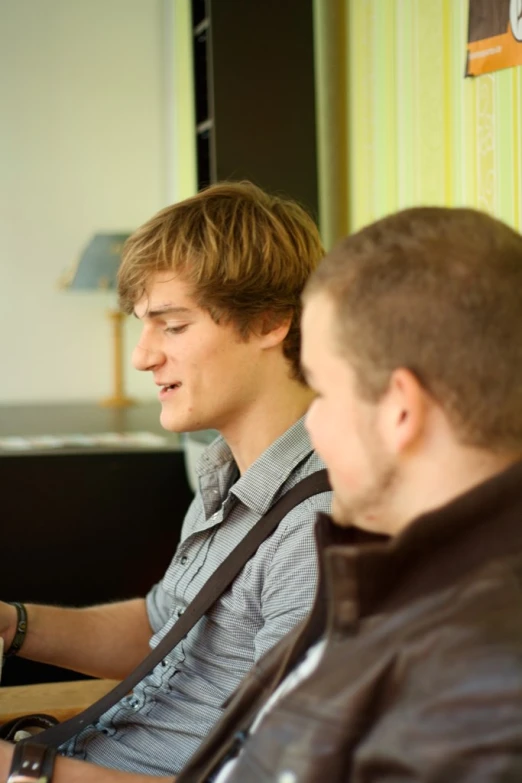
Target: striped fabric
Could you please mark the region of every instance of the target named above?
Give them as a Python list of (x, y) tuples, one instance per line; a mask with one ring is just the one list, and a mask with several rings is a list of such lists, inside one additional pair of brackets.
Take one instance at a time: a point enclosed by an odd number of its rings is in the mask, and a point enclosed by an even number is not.
[[(232, 585), (178, 647), (129, 696), (105, 714), (96, 726), (85, 730), (63, 750), (69, 755), (118, 769), (161, 775), (176, 774), (222, 714), (222, 705), (252, 665), (259, 658), (306, 615), (314, 597), (317, 575), (313, 526), (317, 512), (330, 512), (331, 493), (322, 493), (303, 502), (283, 519), (278, 528), (261, 546)], [(226, 442), (219, 436), (204, 453), (198, 466), (200, 489), (187, 512), (178, 549), (164, 577), (147, 595), (149, 619), (154, 632), (150, 646), (156, 646), (218, 565), (278, 498), (303, 478), (325, 466), (312, 450), (302, 418), (266, 450), (241, 478)]]

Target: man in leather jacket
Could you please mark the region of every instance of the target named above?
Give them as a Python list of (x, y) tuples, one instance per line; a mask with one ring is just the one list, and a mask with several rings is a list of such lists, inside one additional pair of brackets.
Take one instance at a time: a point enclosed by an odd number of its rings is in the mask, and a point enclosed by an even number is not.
[[(346, 239), (326, 257), (305, 290), (302, 364), (316, 397), (307, 414), (307, 427), (317, 450), (326, 462), (334, 494), (332, 519), (321, 514), (317, 526), (321, 584), (308, 619), (268, 653), (243, 682), (218, 725), (178, 776), (177, 783), (269, 783), (338, 783), (516, 783), (522, 775), (522, 237), (495, 219), (469, 209), (415, 208), (390, 216)], [(138, 783), (147, 777), (113, 773), (59, 758), (53, 783)], [(0, 774), (9, 753), (1, 747)]]

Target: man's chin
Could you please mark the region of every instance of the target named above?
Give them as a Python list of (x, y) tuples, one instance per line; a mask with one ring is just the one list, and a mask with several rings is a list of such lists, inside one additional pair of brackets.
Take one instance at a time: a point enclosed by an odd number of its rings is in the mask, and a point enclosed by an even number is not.
[(163, 406), (160, 415), (160, 423), (164, 430), (174, 433), (182, 433), (195, 432), (213, 428), (212, 424), (207, 424), (206, 422), (187, 416), (177, 415), (169, 410), (167, 406)]
[(188, 422), (184, 421), (178, 416), (174, 416), (167, 410), (163, 408), (160, 414), (160, 423), (164, 430), (174, 433), (181, 433), (189, 430)]

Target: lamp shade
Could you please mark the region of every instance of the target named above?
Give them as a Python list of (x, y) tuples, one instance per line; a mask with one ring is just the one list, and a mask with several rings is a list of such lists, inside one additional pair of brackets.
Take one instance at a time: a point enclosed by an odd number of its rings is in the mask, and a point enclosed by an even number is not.
[(117, 273), (120, 262), (123, 245), (131, 233), (98, 233), (93, 236), (81, 254), (77, 267), (67, 283), (67, 287), (72, 290), (87, 290), (100, 289), (104, 290), (116, 288)]

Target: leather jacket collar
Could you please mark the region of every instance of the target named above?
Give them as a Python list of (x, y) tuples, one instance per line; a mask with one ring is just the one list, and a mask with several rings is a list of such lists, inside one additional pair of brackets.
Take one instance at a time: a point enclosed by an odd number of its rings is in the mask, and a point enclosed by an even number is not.
[[(395, 538), (373, 535), (351, 528), (340, 529), (327, 515), (320, 515), (316, 529), (322, 575), (331, 622), (342, 625), (377, 612), (386, 611), (439, 589), (492, 560), (506, 557), (522, 548), (522, 462), (517, 462), (506, 470), (458, 497), (444, 506), (417, 518)], [(335, 616), (330, 616), (332, 603), (336, 606)], [(491, 535), (491, 524), (495, 524), (495, 536)], [(351, 604), (350, 611), (345, 610), (347, 603)]]

